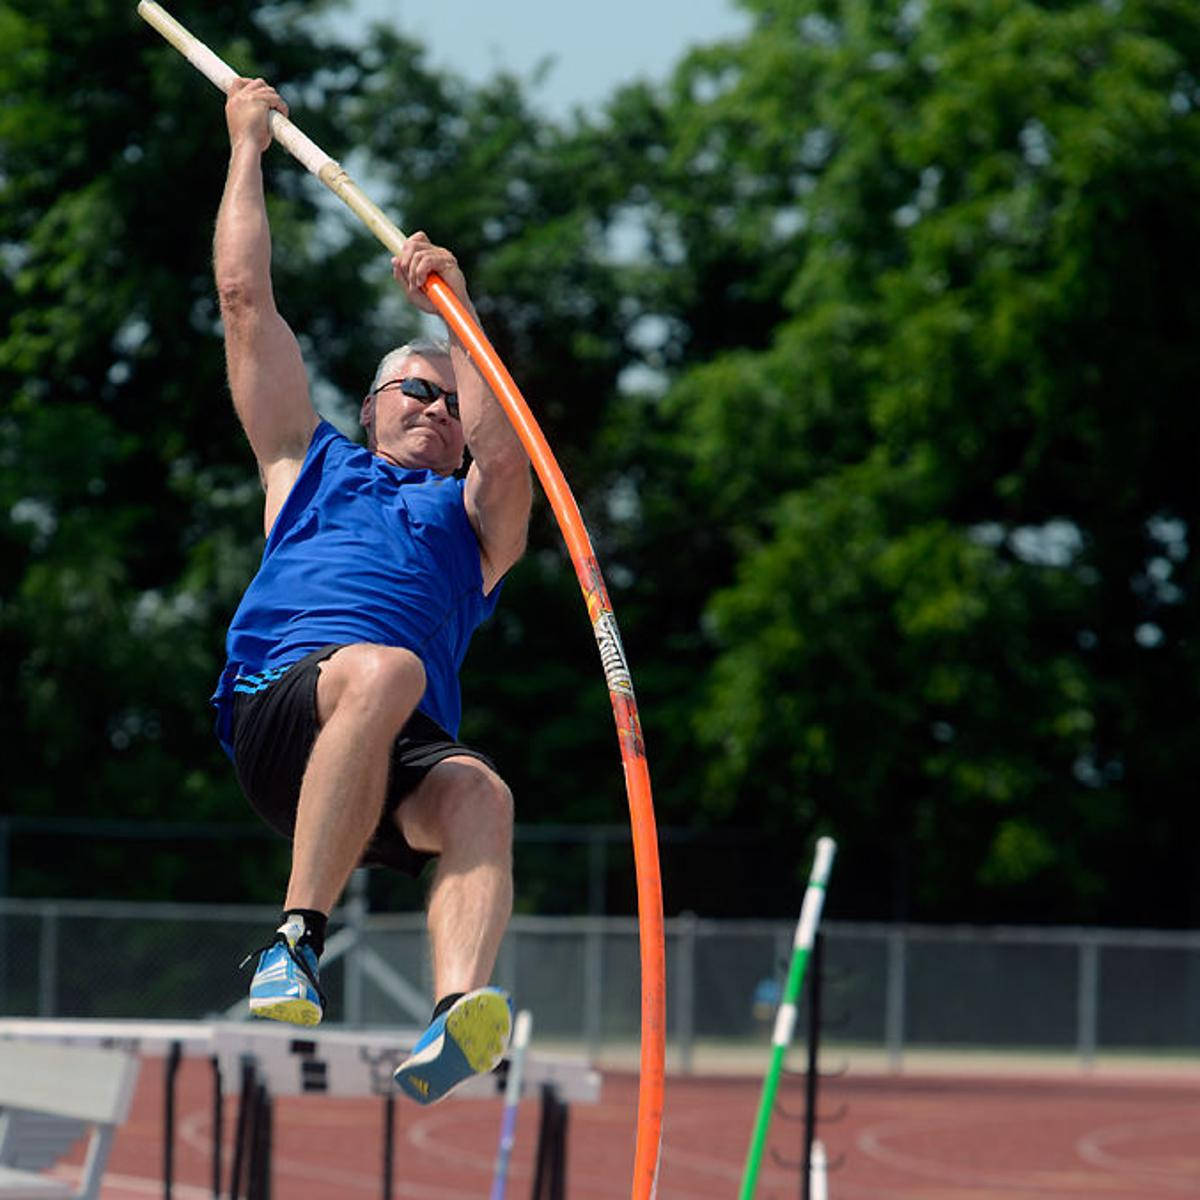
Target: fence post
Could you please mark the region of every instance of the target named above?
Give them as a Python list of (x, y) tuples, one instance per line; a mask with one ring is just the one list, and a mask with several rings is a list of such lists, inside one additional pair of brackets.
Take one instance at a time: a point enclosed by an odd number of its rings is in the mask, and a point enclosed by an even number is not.
[(897, 1073), (901, 1071), (905, 1032), (906, 962), (906, 927), (898, 924), (892, 926), (887, 935), (887, 967), (885, 991), (885, 1042), (889, 1069)]
[(364, 976), (362, 966), (362, 945), (365, 937), (368, 908), (367, 887), (368, 881), (366, 869), (359, 868), (354, 871), (350, 877), (346, 906), (347, 924), (353, 933), (353, 941), (346, 953), (344, 960), (344, 999), (347, 1025), (361, 1027), (365, 1022)]
[(690, 1075), (693, 1069), (695, 994), (695, 950), (698, 922), (695, 912), (687, 911), (679, 915), (673, 923), (677, 932), (678, 946), (676, 959), (677, 963), (674, 985), (676, 1004), (675, 1018), (676, 1022), (680, 1069), (683, 1074)]
[(1079, 944), (1079, 959), (1077, 985), (1077, 1046), (1081, 1068), (1089, 1071), (1094, 1067), (1097, 1044), (1098, 1022), (1099, 958), (1099, 944), (1094, 938), (1083, 935)]
[(9, 892), (12, 819), (7, 816), (0, 816), (0, 1014), (8, 1014), (8, 969), (9, 958), (8, 949), (9, 915), (3, 908), (3, 903)]
[(604, 931), (606, 919), (602, 916), (590, 916), (584, 920), (584, 994), (583, 998), (584, 1036), (589, 1058), (593, 1061), (599, 1056), (603, 1034), (601, 1022), (604, 984), (603, 969)]
[(47, 904), (42, 910), (42, 917), (39, 940), (39, 1016), (45, 1018), (55, 1017), (56, 1011), (58, 943), (58, 913), (52, 904)]
[(8, 897), (10, 874), (11, 834), (12, 820), (9, 816), (0, 816), (0, 899)]
[(518, 989), (517, 968), (518, 958), (517, 941), (521, 935), (510, 926), (506, 931), (502, 939), (497, 957), (496, 974), (497, 984), (512, 995), (516, 994)]

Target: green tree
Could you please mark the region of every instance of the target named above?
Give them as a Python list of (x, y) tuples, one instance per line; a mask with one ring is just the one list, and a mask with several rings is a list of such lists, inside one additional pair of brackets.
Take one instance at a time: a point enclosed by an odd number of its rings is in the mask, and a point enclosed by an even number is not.
[[(252, 820), (213, 737), (207, 699), (219, 669), (223, 626), (261, 550), (261, 499), (253, 468), (228, 401), (210, 261), (211, 232), (228, 150), (218, 94), (125, 5), (50, 3), (0, 5), (0, 246), (3, 256), (0, 447), (0, 555), (4, 600), (0, 616), (2, 720), (6, 747), (5, 810), (27, 814)], [(337, 386), (369, 360), (378, 337), (375, 283), (364, 278), (368, 239), (324, 234), (317, 193), (299, 170), (277, 155), (270, 165), (280, 284), (298, 316), (319, 378)], [(179, 16), (244, 71), (268, 74), (311, 98), (313, 136), (322, 137), (359, 68), (349, 50), (318, 42), (298, 24), (284, 36), (245, 3), (181, 7)], [(18, 878), (73, 877), (90, 848), (64, 837), (57, 861), (18, 864)], [(162, 894), (164, 880), (150, 868), (107, 885)], [(179, 858), (180, 875), (202, 879), (204, 867)]]
[(696, 727), (708, 746), (706, 804), (719, 818), (758, 821), (778, 832), (821, 825), (844, 838), (839, 893), (850, 911), (948, 917), (1195, 921), (1200, 900), (1193, 881), (1196, 678), (1195, 597), (1197, 302), (1194, 277), (1199, 192), (1198, 38), (1192, 4), (750, 3), (757, 27), (746, 43), (695, 55), (677, 76), (679, 143), (713, 149), (728, 210), (771, 264), (744, 259), (752, 278), (786, 265), (788, 315), (763, 350), (730, 352), (690, 371), (667, 398), (674, 445), (690, 465), (689, 503), (699, 523), (719, 530), (737, 565), (703, 612), (718, 651)]
[[(319, 4), (246, 3), (180, 5), (177, 15), (240, 69), (278, 82), (305, 130), (350, 168), (405, 229), (422, 228), (460, 254), (487, 328), (553, 443), (597, 543), (635, 675), (661, 823), (726, 832), (727, 854), (665, 854), (668, 910), (787, 913), (794, 906), (810, 834), (827, 829), (842, 841), (833, 913), (1171, 923), (1194, 920), (1196, 698), (1195, 267), (1199, 36), (1193, 4), (749, 0), (750, 36), (689, 54), (664, 88), (626, 87), (598, 113), (559, 125), (538, 118), (511, 77), (475, 88), (428, 66), (422, 47), (381, 29), (354, 51), (312, 31)], [(0, 4), (0, 246), (0, 398), (1, 725), (14, 755), (5, 794), (15, 812), (251, 819), (212, 737), (205, 700), (219, 669), (224, 626), (261, 548), (258, 484), (226, 396), (208, 250), (227, 151), (217, 95), (129, 12), (51, 1)], [(607, 699), (573, 574), (544, 504), (527, 555), (467, 661), (464, 734), (493, 752), (516, 792), (522, 821), (621, 821), (625, 803)], [(386, 257), (281, 151), (269, 156), (277, 290), (331, 414), (347, 418), (371, 363), (415, 327), (387, 280)], [(559, 857), (522, 880), (524, 904), (556, 904), (582, 865)], [(181, 860), (145, 874), (147, 894), (196, 886)], [(627, 872), (612, 855), (613, 904), (628, 906)]]
[[(218, 94), (130, 13), (96, 12), (89, 27), (72, 5), (3, 6), (6, 58), (0, 81), (10, 119), (1, 139), (8, 335), (0, 346), (7, 444), (5, 552), (5, 725), (13, 743), (34, 747), (9, 783), (13, 812), (252, 819), (212, 738), (206, 699), (219, 672), (224, 626), (261, 550), (260, 497), (252, 463), (227, 400), (208, 248), (227, 152)], [(587, 457), (623, 356), (621, 296), (586, 202), (587, 179), (555, 156), (574, 145), (527, 111), (515, 81), (502, 78), (478, 90), (425, 67), (422, 47), (380, 30), (364, 50), (328, 43), (305, 20), (325, 5), (244, 5), (179, 6), (177, 16), (238, 69), (276, 81), (306, 132), (349, 164), (399, 222), (453, 245), (468, 269), (485, 321), (548, 427), (586, 506), (608, 483)], [(547, 512), (542, 510), (530, 559), (509, 579), (505, 607), (469, 665), (465, 734), (493, 750), (522, 797), (522, 820), (619, 817), (623, 800), (608, 704), (576, 586)], [(386, 253), (282, 151), (267, 156), (277, 295), (318, 381), (316, 398), (352, 428), (352, 407), (380, 353), (413, 333), (416, 322), (389, 282)], [(50, 888), (70, 867), (22, 865), (18, 886)], [(580, 170), (598, 171), (603, 156), (593, 137), (574, 148)], [(147, 871), (145, 893), (163, 894), (163, 875)]]

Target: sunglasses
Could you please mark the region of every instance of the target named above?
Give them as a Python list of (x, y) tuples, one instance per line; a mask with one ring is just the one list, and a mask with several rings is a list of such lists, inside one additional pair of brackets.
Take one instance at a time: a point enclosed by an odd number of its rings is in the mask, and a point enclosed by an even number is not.
[(444, 389), (430, 381), (417, 377), (411, 377), (390, 381), (375, 388), (371, 394), (375, 395), (393, 389), (399, 389), (403, 395), (413, 398), (426, 405), (434, 402), (440, 398), (444, 398), (446, 410), (452, 418), (459, 419), (459, 408), (457, 392)]

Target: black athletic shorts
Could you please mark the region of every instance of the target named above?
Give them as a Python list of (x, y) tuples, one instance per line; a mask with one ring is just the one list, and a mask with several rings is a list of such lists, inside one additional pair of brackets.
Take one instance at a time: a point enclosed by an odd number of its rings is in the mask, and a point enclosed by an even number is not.
[[(233, 716), (234, 763), (238, 780), (251, 805), (268, 824), (289, 839), (293, 836), (301, 782), (317, 732), (316, 693), (319, 665), (341, 647), (331, 644), (307, 655), (275, 678), (252, 677), (260, 690), (235, 692)], [(494, 770), (494, 765), (485, 754), (461, 744), (432, 719), (417, 710), (400, 732), (394, 743), (386, 798), (382, 818), (364, 853), (361, 865), (386, 865), (415, 877), (434, 855), (410, 848), (392, 817), (402, 800), (417, 787), (432, 767), (449, 756), (465, 755), (479, 760)]]

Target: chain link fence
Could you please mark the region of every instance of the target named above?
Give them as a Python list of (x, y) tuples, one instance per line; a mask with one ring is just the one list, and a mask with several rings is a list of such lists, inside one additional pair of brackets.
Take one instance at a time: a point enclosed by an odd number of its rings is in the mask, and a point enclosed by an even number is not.
[[(911, 1050), (1015, 1050), (1072, 1054), (1085, 1067), (1101, 1052), (1188, 1057), (1200, 1055), (1200, 934), (1082, 928), (931, 927), (829, 921), (823, 927), (823, 1044), (881, 1051), (894, 1069)], [(209, 906), (0, 899), (0, 1015), (72, 1018), (205, 1019), (242, 1016), (251, 967), (238, 971), (238, 963), (270, 937), (279, 910), (261, 906)], [(596, 1060), (638, 1042), (640, 1017), (640, 973), (637, 923), (633, 918), (516, 916), (502, 945), (494, 980), (533, 1012), (538, 1039), (582, 1045)], [(667, 920), (668, 1034), (673, 1068), (690, 1071), (698, 1047), (755, 1050), (767, 1044), (795, 929), (789, 922), (705, 920), (686, 915)], [(422, 913), (369, 914), (361, 887), (352, 887), (347, 903), (334, 914), (322, 973), (334, 1024), (415, 1028), (426, 1019), (433, 989)]]

